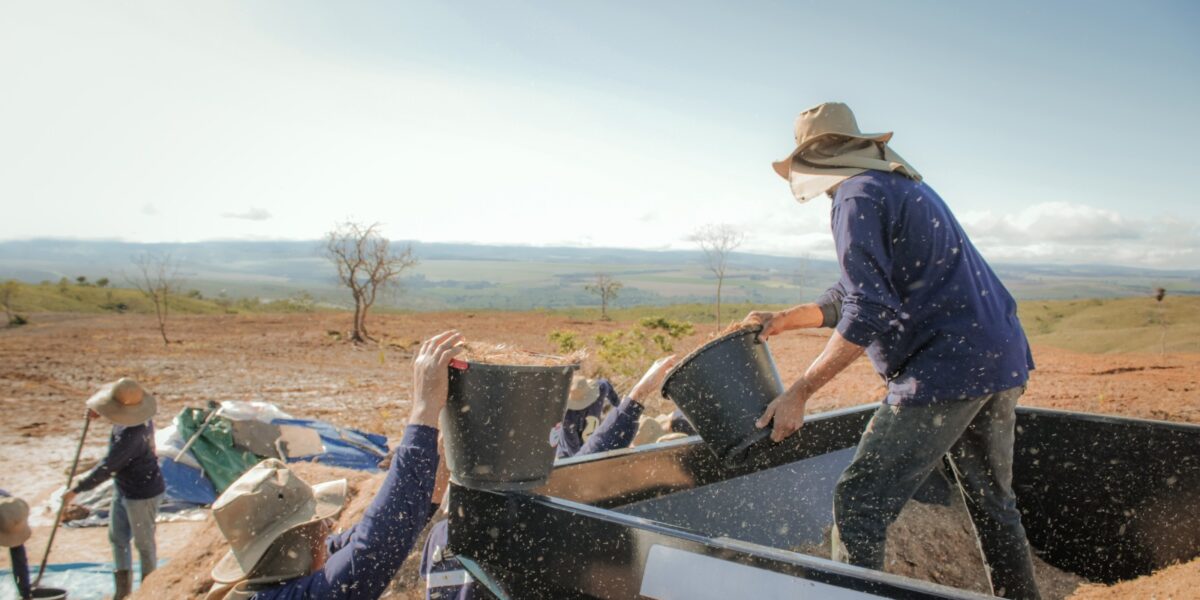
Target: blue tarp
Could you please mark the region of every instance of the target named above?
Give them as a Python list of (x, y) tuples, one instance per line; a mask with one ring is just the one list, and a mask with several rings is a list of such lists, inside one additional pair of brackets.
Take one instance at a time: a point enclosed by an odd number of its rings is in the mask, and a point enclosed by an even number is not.
[(366, 471), (377, 471), (379, 462), (385, 457), (388, 451), (387, 438), (383, 435), (367, 433), (336, 426), (324, 421), (297, 419), (276, 419), (271, 422), (277, 425), (295, 425), (317, 430), (327, 451), (321, 455), (292, 459), (288, 462), (315, 462), (328, 465)]
[[(68, 600), (102, 600), (107, 597), (111, 597), (114, 592), (113, 567), (112, 563), (65, 563), (47, 565), (45, 575), (41, 583), (41, 588), (56, 588), (68, 591)], [(0, 570), (0, 600), (20, 600), (10, 569)], [(134, 581), (140, 581), (140, 566), (134, 560)], [(36, 576), (36, 566), (30, 576)], [(159, 561), (160, 566), (167, 561)]]
[(200, 470), (187, 466), (167, 457), (161, 457), (159, 461), (162, 474), (166, 484), (166, 500), (193, 505), (209, 505), (216, 501), (217, 495), (212, 482), (205, 477)]

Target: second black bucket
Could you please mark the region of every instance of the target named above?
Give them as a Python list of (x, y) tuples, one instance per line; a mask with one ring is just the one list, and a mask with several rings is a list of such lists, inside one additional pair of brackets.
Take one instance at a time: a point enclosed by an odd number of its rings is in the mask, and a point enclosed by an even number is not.
[(471, 488), (501, 491), (529, 490), (545, 483), (553, 467), (555, 452), (549, 441), (551, 429), (563, 418), (576, 365), (558, 366), (506, 366), (455, 361), (450, 368), (448, 400), (442, 421), (447, 463), (453, 482)]
[(712, 340), (690, 355), (668, 373), (662, 389), (663, 396), (674, 402), (694, 426), (709, 448), (723, 464), (733, 466), (744, 463), (758, 445), (769, 445), (770, 428), (758, 429), (755, 424), (770, 402), (785, 391), (767, 344), (758, 338), (759, 328), (733, 332)]

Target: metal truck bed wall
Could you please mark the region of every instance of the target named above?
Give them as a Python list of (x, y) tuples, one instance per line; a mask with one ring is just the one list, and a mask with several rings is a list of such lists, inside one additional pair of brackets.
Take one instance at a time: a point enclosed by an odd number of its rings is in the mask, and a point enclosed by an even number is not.
[[(513, 598), (922, 598), (972, 598), (980, 596), (951, 588), (844, 565), (787, 550), (817, 542), (831, 521), (832, 489), (874, 407), (866, 406), (811, 417), (800, 433), (751, 463), (730, 471), (720, 467), (698, 438), (562, 461), (547, 484), (530, 494), (484, 492), (455, 486), (451, 493), (450, 548)], [(1097, 581), (1126, 580), (1200, 553), (1200, 426), (1021, 408), (1019, 412), (1014, 484), (1030, 541), (1045, 561)], [(923, 501), (942, 501), (953, 491), (943, 473), (935, 473), (917, 495)]]

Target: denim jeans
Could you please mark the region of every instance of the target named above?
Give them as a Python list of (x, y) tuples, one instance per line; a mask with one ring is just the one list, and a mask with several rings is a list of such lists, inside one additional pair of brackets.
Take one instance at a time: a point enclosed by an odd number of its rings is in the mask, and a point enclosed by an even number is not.
[(155, 569), (157, 561), (155, 534), (155, 521), (163, 496), (159, 495), (150, 499), (137, 500), (125, 498), (115, 485), (110, 512), (109, 539), (112, 547), (115, 570), (132, 570), (132, 550), (130, 545), (131, 539), (138, 550), (142, 579)]
[(1024, 391), (1023, 386), (964, 401), (913, 407), (881, 405), (870, 421), (858, 445), (855, 456), (837, 483), (834, 500), (833, 559), (881, 571), (883, 567), (887, 528), (944, 456), (950, 465), (973, 522), (989, 572), (994, 594), (1007, 598), (1038, 599), (1039, 594), (1035, 584), (1030, 550), (1012, 489), (1012, 457), (1015, 432), (1015, 404)]

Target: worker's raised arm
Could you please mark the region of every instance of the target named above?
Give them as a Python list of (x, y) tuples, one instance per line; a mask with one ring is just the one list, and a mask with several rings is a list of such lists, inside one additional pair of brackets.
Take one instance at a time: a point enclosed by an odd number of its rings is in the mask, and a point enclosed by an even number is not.
[(671, 355), (658, 360), (650, 367), (624, 400), (606, 416), (604, 420), (582, 446), (576, 455), (583, 455), (629, 447), (637, 433), (640, 417), (644, 408), (644, 401), (655, 391), (661, 388), (663, 380), (676, 361), (675, 356)]
[(448, 366), (451, 359), (461, 352), (462, 335), (450, 330), (425, 342), (414, 361), (413, 402), (409, 422), (380, 491), (339, 550), (330, 555), (320, 570), (292, 585), (259, 593), (255, 598), (317, 598), (339, 600), (374, 600), (380, 596), (413, 547), (420, 532), (428, 521), (439, 456), (437, 451), (438, 415), (446, 403), (448, 392)]

